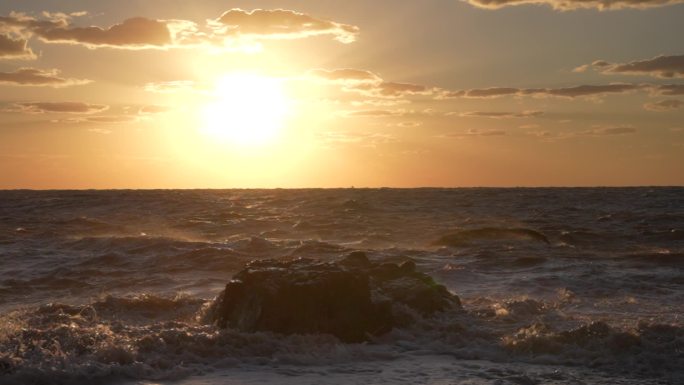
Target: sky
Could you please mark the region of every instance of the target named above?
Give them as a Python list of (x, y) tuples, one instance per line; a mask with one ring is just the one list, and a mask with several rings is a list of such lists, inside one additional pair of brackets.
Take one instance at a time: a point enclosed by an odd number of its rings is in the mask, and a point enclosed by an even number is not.
[(684, 0), (412, 0), (334, 1), (120, 0), (116, 1), (58, 0), (53, 1), (3, 0), (0, 4), (0, 189), (206, 188), (576, 186), (684, 185)]

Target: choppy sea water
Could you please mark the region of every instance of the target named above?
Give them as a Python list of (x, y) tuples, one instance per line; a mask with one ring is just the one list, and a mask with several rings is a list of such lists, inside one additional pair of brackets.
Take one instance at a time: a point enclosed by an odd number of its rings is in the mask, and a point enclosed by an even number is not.
[[(263, 384), (349, 383), (382, 384), (684, 384), (684, 188), (484, 189), (198, 190), (134, 191), (0, 191), (0, 384)], [(365, 250), (371, 259), (397, 261), (412, 258), (419, 268), (460, 296), (466, 311), (441, 314), (363, 344), (344, 344), (327, 335), (280, 335), (219, 330), (198, 320), (203, 308), (244, 264), (252, 259), (311, 257), (334, 260), (356, 250)]]

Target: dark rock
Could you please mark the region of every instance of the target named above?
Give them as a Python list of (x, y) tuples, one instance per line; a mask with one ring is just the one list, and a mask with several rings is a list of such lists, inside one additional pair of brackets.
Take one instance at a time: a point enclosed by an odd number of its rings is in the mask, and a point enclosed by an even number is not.
[(365, 253), (361, 251), (354, 251), (345, 258), (338, 263), (344, 266), (352, 268), (366, 268), (372, 265)]
[(416, 267), (416, 266), (415, 262), (411, 260), (407, 260), (399, 264), (399, 268), (403, 271), (407, 273), (411, 273), (415, 271)]
[(0, 374), (11, 374), (15, 372), (15, 366), (13, 362), (7, 357), (0, 357)]
[(327, 262), (311, 259), (299, 259), (290, 261), (264, 260), (251, 262), (245, 269), (237, 273), (212, 305), (208, 313), (209, 319), (220, 327), (229, 327), (248, 332), (269, 331), (286, 334), (329, 333), (346, 342), (358, 342), (367, 340), (371, 336), (383, 334), (407, 322), (407, 308), (417, 316), (430, 316), (436, 312), (460, 307), (460, 300), (443, 286), (434, 282), (430, 276), (415, 271), (415, 262), (408, 261), (399, 265), (387, 263), (372, 263), (363, 252), (354, 252), (338, 262)]

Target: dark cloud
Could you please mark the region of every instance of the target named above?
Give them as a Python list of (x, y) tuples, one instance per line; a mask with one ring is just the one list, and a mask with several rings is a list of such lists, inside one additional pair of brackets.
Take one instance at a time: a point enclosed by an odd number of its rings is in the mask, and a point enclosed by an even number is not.
[(0, 84), (16, 85), (21, 86), (39, 86), (60, 87), (64, 87), (89, 83), (91, 80), (64, 78), (59, 76), (59, 71), (55, 69), (49, 70), (44, 70), (32, 68), (21, 68), (13, 72), (0, 72)]
[(167, 47), (173, 44), (172, 35), (166, 22), (138, 17), (129, 19), (105, 29), (93, 26), (89, 27), (70, 27), (56, 26), (33, 28), (32, 32), (43, 41), (57, 43), (80, 44), (90, 47), (139, 48)]
[(631, 126), (605, 126), (603, 127), (596, 127), (586, 130), (578, 131), (562, 132), (555, 134), (544, 135), (544, 139), (553, 141), (560, 140), (565, 140), (579, 138), (596, 137), (605, 137), (631, 135), (636, 133), (637, 129)]
[(589, 68), (593, 68), (605, 74), (645, 75), (663, 78), (667, 78), (684, 77), (684, 55), (668, 56), (662, 55), (650, 59), (634, 61), (627, 63), (611, 63), (601, 60), (595, 61), (590, 65), (584, 65), (575, 69), (576, 72), (581, 72)]
[(211, 23), (216, 35), (241, 36), (260, 39), (295, 39), (312, 36), (331, 35), (337, 40), (344, 43), (354, 42), (360, 29), (355, 26), (322, 19), (318, 19), (306, 14), (290, 10), (280, 9), (271, 10), (257, 9), (249, 11), (235, 8), (225, 12)]
[(89, 114), (101, 112), (107, 110), (108, 106), (104, 105), (83, 103), (84, 102), (24, 102), (12, 104), (6, 111), (26, 113), (59, 113), (82, 114)]
[(477, 8), (496, 9), (509, 6), (526, 5), (532, 4), (537, 5), (546, 5), (558, 10), (567, 11), (567, 10), (586, 9), (611, 10), (628, 8), (639, 9), (643, 9), (678, 4), (682, 3), (684, 0), (464, 0)]
[(459, 91), (451, 91), (443, 92), (438, 95), (439, 98), (451, 98), (455, 97), (476, 98), (496, 98), (504, 96), (524, 96), (547, 97), (559, 97), (570, 98), (599, 96), (607, 94), (616, 94), (625, 93), (643, 88), (641, 85), (622, 83), (615, 83), (604, 85), (583, 85), (561, 88), (530, 88), (526, 89), (502, 87), (498, 87), (479, 89), (474, 89)]
[(469, 98), (492, 98), (516, 94), (520, 92), (520, 90), (516, 88), (492, 87), (493, 88), (479, 89), (473, 89), (466, 91), (457, 91), (455, 94)]
[(4, 34), (0, 34), (0, 59), (35, 59), (36, 57), (32, 51), (27, 45), (27, 40), (23, 39), (16, 39)]
[(654, 111), (658, 112), (669, 111), (677, 109), (684, 107), (684, 101), (673, 99), (667, 99), (669, 100), (664, 100), (652, 103), (648, 103), (643, 106), (647, 110)]
[(641, 86), (632, 84), (610, 84), (606, 85), (583, 85), (565, 88), (545, 89), (536, 90), (538, 89), (523, 90), (522, 93), (543, 96), (547, 95), (552, 96), (573, 98), (616, 93), (625, 93), (631, 91), (638, 90)]
[(177, 20), (156, 20), (139, 17), (131, 18), (107, 28), (95, 26), (79, 27), (71, 24), (71, 16), (63, 14), (44, 14), (44, 20), (17, 13), (13, 13), (9, 16), (0, 18), (0, 29), (10, 30), (19, 35), (30, 37), (36, 37), (47, 43), (74, 44), (82, 45), (92, 48), (107, 47), (111, 48), (134, 49), (165, 48), (181, 44), (180, 40), (189, 34), (195, 32), (195, 24), (189, 21)]
[(459, 116), (464, 117), (479, 117), (500, 119), (513, 118), (520, 118), (539, 117), (545, 113), (542, 111), (533, 111), (511, 112), (499, 112), (477, 111), (471, 111), (469, 112), (460, 113)]
[(657, 94), (668, 96), (673, 96), (684, 95), (684, 84), (667, 84), (665, 85), (661, 85), (653, 86), (653, 91)]

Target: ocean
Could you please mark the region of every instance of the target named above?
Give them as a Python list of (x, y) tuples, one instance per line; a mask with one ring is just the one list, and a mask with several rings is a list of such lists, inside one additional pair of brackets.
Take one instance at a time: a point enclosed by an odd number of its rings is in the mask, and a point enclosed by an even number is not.
[[(684, 188), (641, 187), (637, 188), (529, 188), (222, 190), (0, 191), (0, 385), (23, 384), (505, 384), (684, 384)], [(365, 251), (371, 260), (396, 262), (412, 259), (419, 269), (460, 297), (464, 311), (440, 313), (360, 344), (346, 344), (329, 335), (283, 335), (222, 330), (201, 320), (204, 309), (246, 263), (255, 259), (304, 257), (335, 261), (356, 250)]]

